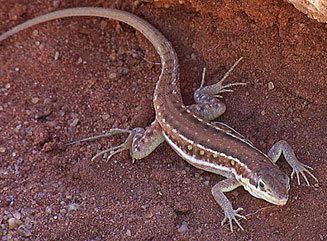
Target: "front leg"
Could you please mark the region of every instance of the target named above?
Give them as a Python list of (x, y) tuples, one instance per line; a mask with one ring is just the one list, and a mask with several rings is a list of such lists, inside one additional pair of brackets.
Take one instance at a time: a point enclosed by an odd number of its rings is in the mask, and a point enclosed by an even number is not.
[(118, 134), (125, 134), (123, 133), (129, 134), (124, 143), (121, 144), (102, 151), (95, 155), (92, 159), (93, 160), (102, 155), (109, 153), (106, 159), (110, 159), (112, 156), (125, 150), (129, 150), (134, 163), (134, 159), (141, 159), (147, 156), (155, 150), (164, 140), (161, 128), (158, 122), (155, 120), (152, 124), (144, 129), (142, 128), (135, 128), (131, 130), (129, 129), (119, 129), (117, 128), (109, 130), (107, 133), (100, 135), (87, 138), (69, 143), (70, 144), (74, 144), (94, 140), (104, 137), (112, 136)]
[(225, 92), (234, 92), (230, 87), (240, 85), (245, 85), (245, 83), (233, 83), (224, 85), (223, 83), (225, 79), (229, 76), (232, 71), (236, 66), (243, 58), (239, 58), (234, 64), (218, 82), (214, 84), (208, 86), (204, 86), (205, 78), (205, 68), (203, 71), (201, 84), (199, 88), (194, 92), (194, 99), (196, 103), (188, 107), (189, 110), (201, 118), (207, 120), (211, 120), (215, 119), (220, 116), (225, 112), (226, 108), (225, 104), (217, 98), (222, 98), (221, 94)]
[(242, 185), (234, 178), (229, 178), (221, 181), (215, 185), (212, 189), (212, 194), (217, 203), (221, 206), (224, 211), (225, 216), (221, 224), (222, 226), (227, 220), (228, 218), (229, 222), (229, 223), (231, 231), (233, 232), (233, 226), (232, 222), (234, 221), (242, 230), (244, 230), (237, 219), (237, 218), (246, 219), (245, 216), (238, 214), (238, 212), (243, 210), (243, 208), (239, 208), (235, 210), (233, 208), (231, 203), (228, 199), (224, 194), (224, 192), (228, 192), (233, 190)]
[(291, 178), (293, 178), (294, 174), (296, 174), (298, 183), (300, 186), (300, 179), (299, 174), (301, 174), (305, 180), (308, 186), (310, 185), (305, 173), (309, 174), (316, 182), (318, 182), (317, 178), (308, 170), (312, 170), (312, 168), (311, 167), (300, 162), (296, 157), (294, 152), (292, 148), (286, 141), (282, 140), (273, 145), (271, 149), (269, 150), (268, 155), (272, 160), (275, 164), (283, 152), (284, 157), (288, 164), (292, 167), (293, 171), (292, 170)]

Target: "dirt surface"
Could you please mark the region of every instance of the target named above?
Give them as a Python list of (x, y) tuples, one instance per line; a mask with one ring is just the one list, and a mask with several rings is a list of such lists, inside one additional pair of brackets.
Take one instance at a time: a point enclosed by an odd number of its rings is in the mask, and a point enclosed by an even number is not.
[[(326, 208), (327, 188), (326, 141), (327, 111), (327, 25), (308, 18), (289, 4), (282, 1), (215, 1), (161, 1), (137, 4), (122, 1), (118, 5), (107, 1), (55, 1), (0, 0), (0, 31), (4, 31), (28, 19), (57, 9), (79, 6), (117, 7), (134, 12), (154, 25), (171, 41), (180, 59), (182, 93), (186, 104), (191, 104), (193, 91), (199, 86), (203, 67), (207, 67), (207, 80), (211, 84), (216, 75), (222, 76), (238, 57), (244, 56), (244, 60), (233, 73), (229, 81), (243, 81), (249, 84), (223, 96), (228, 108), (221, 120), (243, 133), (261, 150), (268, 151), (275, 141), (285, 138), (292, 144), (300, 160), (314, 168), (319, 184), (311, 180), (313, 186), (297, 185), (293, 179), (289, 202), (286, 206), (278, 207), (255, 198), (241, 188), (228, 194), (235, 208), (243, 207), (248, 220), (241, 222), (246, 231), (230, 232), (227, 226), (219, 226), (224, 214), (211, 195), (211, 187), (223, 178), (194, 168), (185, 162), (165, 143), (148, 157), (133, 164), (127, 152), (115, 156), (109, 162), (101, 158), (91, 161), (96, 152), (123, 141), (123, 136), (67, 147), (64, 142), (98, 134), (113, 127), (144, 127), (154, 119), (154, 112), (151, 99), (160, 71), (159, 59), (153, 48), (142, 35), (125, 25), (97, 18), (73, 18), (46, 23), (20, 33), (0, 44), (0, 235), (3, 240), (250, 240), (327, 240)], [(282, 158), (278, 165), (288, 173), (292, 172)]]

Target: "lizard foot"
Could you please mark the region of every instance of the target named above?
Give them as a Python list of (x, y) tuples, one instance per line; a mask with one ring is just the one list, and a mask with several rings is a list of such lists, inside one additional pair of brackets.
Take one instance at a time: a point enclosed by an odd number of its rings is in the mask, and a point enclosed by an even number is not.
[(318, 183), (318, 179), (310, 172), (314, 169), (313, 168), (309, 166), (304, 164), (298, 160), (292, 148), (286, 141), (282, 140), (280, 140), (272, 146), (273, 147), (269, 150), (268, 155), (275, 164), (279, 158), (281, 154), (283, 154), (285, 159), (290, 166), (291, 166), (293, 170), (291, 175), (291, 179), (293, 179), (295, 173), (296, 175), (298, 184), (300, 185), (300, 175), (303, 177), (307, 185), (310, 186), (310, 184), (308, 180), (307, 175), (311, 176)]
[(241, 225), (237, 219), (237, 218), (242, 219), (246, 219), (246, 217), (242, 215), (238, 214), (238, 212), (244, 210), (243, 208), (239, 208), (235, 210), (231, 208), (231, 209), (224, 210), (225, 216), (221, 223), (221, 225), (224, 225), (227, 220), (228, 219), (231, 232), (233, 232), (233, 226), (232, 222), (234, 221), (241, 230), (245, 230), (244, 229)]
[[(233, 65), (218, 82), (209, 86), (205, 87), (206, 88), (210, 88), (210, 92), (212, 92), (212, 95), (217, 98), (223, 98), (221, 94), (220, 96), (221, 93), (229, 92), (233, 92), (233, 89), (232, 91), (231, 87), (236, 86), (246, 85), (246, 83), (239, 82), (235, 83), (232, 83), (224, 85), (223, 83), (233, 70), (243, 58), (244, 57), (242, 57), (238, 59)], [(205, 77), (206, 68), (203, 69), (201, 84), (200, 88), (202, 88), (204, 87)]]
[(292, 168), (293, 170), (291, 174), (291, 179), (293, 179), (294, 175), (295, 174), (296, 174), (298, 185), (300, 185), (300, 174), (304, 179), (307, 185), (310, 186), (310, 184), (306, 175), (306, 173), (312, 177), (317, 183), (318, 181), (318, 179), (312, 174), (310, 170), (313, 170), (313, 168), (309, 166), (302, 163), (296, 159), (297, 160), (293, 160)]
[(125, 142), (117, 146), (112, 147), (102, 151), (93, 156), (91, 160), (93, 161), (94, 160), (98, 157), (105, 154), (109, 153), (107, 157), (106, 157), (108, 161), (112, 156), (125, 150), (131, 150), (133, 139), (139, 128), (131, 129), (133, 130), (127, 129), (114, 128), (103, 134), (86, 138), (81, 140), (75, 141), (68, 143), (68, 145), (75, 144), (83, 142), (96, 140), (100, 138), (114, 136), (112, 135), (121, 134), (125, 134), (125, 133), (129, 134)]

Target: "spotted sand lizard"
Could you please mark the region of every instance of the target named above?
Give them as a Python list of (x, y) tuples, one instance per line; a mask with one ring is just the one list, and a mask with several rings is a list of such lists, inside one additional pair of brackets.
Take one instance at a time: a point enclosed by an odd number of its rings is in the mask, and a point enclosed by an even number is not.
[(288, 200), (288, 193), (290, 186), (288, 176), (281, 171), (275, 164), (282, 153), (293, 170), (291, 177), (295, 174), (300, 185), (300, 173), (309, 185), (306, 173), (316, 180), (315, 176), (310, 172), (312, 168), (298, 161), (290, 145), (285, 141), (280, 141), (273, 145), (268, 154), (263, 153), (239, 133), (224, 123), (212, 121), (225, 112), (226, 106), (219, 98), (223, 92), (232, 92), (231, 87), (244, 84), (242, 83), (223, 84), (223, 82), (241, 59), (236, 62), (219, 82), (208, 86), (204, 86), (204, 74), (201, 85), (194, 93), (195, 104), (186, 107), (183, 103), (179, 85), (179, 68), (177, 56), (170, 42), (155, 28), (144, 20), (128, 12), (112, 9), (85, 7), (60, 10), (37, 17), (17, 26), (0, 36), (0, 42), (18, 32), (37, 24), (56, 19), (77, 16), (90, 16), (106, 18), (121, 21), (133, 27), (140, 32), (153, 44), (161, 59), (162, 70), (156, 85), (153, 97), (153, 101), (155, 112), (155, 119), (150, 126), (145, 128), (123, 129), (113, 129), (102, 135), (84, 139), (80, 141), (95, 139), (116, 134), (127, 133), (128, 137), (124, 143), (99, 153), (94, 158), (105, 153), (109, 153), (108, 158), (124, 150), (129, 150), (133, 160), (145, 158), (160, 144), (165, 141), (186, 161), (197, 168), (218, 174), (227, 178), (212, 187), (212, 194), (217, 203), (223, 208), (225, 216), (222, 222), (223, 225), (228, 219), (231, 230), (233, 231), (233, 221), (243, 230), (238, 220), (246, 218), (238, 213), (242, 208), (234, 209), (224, 193), (241, 186), (255, 197), (260, 198), (277, 205), (285, 205)]

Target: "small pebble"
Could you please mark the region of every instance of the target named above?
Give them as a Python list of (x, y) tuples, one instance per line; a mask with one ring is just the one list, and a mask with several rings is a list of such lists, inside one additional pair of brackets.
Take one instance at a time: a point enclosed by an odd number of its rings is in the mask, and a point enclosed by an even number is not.
[(294, 118), (294, 122), (296, 122), (300, 123), (301, 122), (301, 118)]
[(75, 118), (70, 124), (71, 127), (73, 127), (77, 126), (78, 122), (79, 124), (79, 119), (77, 118)]
[(72, 204), (68, 204), (67, 207), (68, 211), (76, 211), (78, 209), (78, 205), (75, 203), (70, 203)]
[(63, 117), (64, 115), (65, 117), (66, 112), (64, 110), (60, 110), (59, 113), (59, 115)]
[(32, 34), (34, 35), (32, 36), (38, 36), (38, 32), (39, 34), (38, 30), (33, 30)]
[(17, 230), (17, 232), (20, 236), (24, 237), (28, 237), (32, 236), (32, 232), (24, 225), (20, 225)]
[(147, 205), (141, 205), (142, 210), (143, 209), (145, 209), (149, 206)]
[(8, 219), (8, 223), (9, 229), (14, 229), (23, 223), (22, 222), (22, 221), (13, 217)]
[(232, 192), (231, 195), (235, 197), (238, 197), (239, 196), (239, 192), (236, 190)]
[(170, 8), (171, 5), (167, 3), (165, 3), (164, 6), (166, 9)]
[(126, 234), (126, 235), (130, 237), (132, 234), (131, 235), (131, 230), (127, 229)]
[(7, 83), (5, 86), (6, 89), (9, 89), (11, 87), (10, 83)]
[(33, 144), (36, 145), (43, 145), (51, 139), (51, 137), (49, 132), (46, 127), (39, 126), (32, 130)]
[(6, 169), (0, 169), (0, 180), (2, 177), (4, 180), (9, 173)]
[(190, 206), (188, 202), (181, 200), (180, 201), (175, 203), (174, 206), (174, 211), (177, 212), (181, 213), (185, 213), (189, 212), (190, 208)]
[(113, 61), (117, 61), (117, 54), (115, 53), (111, 53), (109, 56), (110, 61), (115, 62)]
[(131, 54), (133, 58), (138, 58), (139, 56), (138, 52), (134, 51), (131, 53)]
[(14, 70), (17, 72), (20, 70), (17, 66)]
[(108, 114), (104, 114), (101, 116), (103, 120), (108, 120), (110, 117), (110, 115)]
[(33, 97), (31, 100), (32, 103), (34, 104), (38, 103), (40, 99), (37, 97)]
[(19, 220), (21, 219), (21, 215), (18, 211), (14, 213), (13, 212), (13, 217)]
[(54, 8), (58, 8), (60, 5), (61, 4), (61, 0), (53, 0), (52, 4)]
[(81, 64), (83, 61), (83, 60), (80, 56), (77, 61), (77, 64)]
[(117, 78), (117, 74), (115, 73), (110, 73), (109, 75), (109, 79), (116, 79)]
[(59, 59), (59, 55), (60, 55), (58, 51), (56, 51), (54, 57), (54, 59), (55, 61)]
[(67, 210), (63, 208), (64, 209), (60, 209), (60, 213), (63, 214), (67, 213)]
[(6, 152), (6, 148), (4, 147), (0, 147), (0, 153), (2, 153)]
[(45, 210), (46, 213), (51, 214), (52, 210), (52, 208), (50, 207), (46, 207)]
[(273, 82), (270, 81), (268, 84), (268, 90), (273, 90), (274, 89), (274, 85)]
[(42, 43), (40, 41), (36, 41), (35, 44), (37, 46), (38, 46)]
[(129, 73), (129, 69), (127, 68), (123, 68), (122, 70), (122, 74), (127, 75)]
[(67, 194), (65, 197), (65, 198), (71, 200), (69, 199), (73, 199), (73, 196), (71, 194)]
[[(10, 195), (8, 196), (6, 196), (5, 200), (7, 204), (7, 205), (12, 206), (13, 205), (15, 200), (14, 196)], [(6, 187), (3, 189), (4, 190)]]
[(108, 22), (104, 20), (103, 19), (100, 23), (100, 29), (104, 30), (107, 26), (108, 24)]
[(182, 223), (178, 228), (178, 232), (183, 233), (188, 231), (188, 223), (184, 221)]

